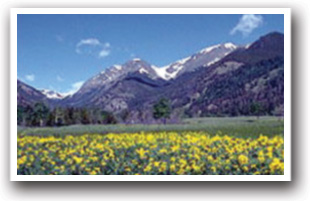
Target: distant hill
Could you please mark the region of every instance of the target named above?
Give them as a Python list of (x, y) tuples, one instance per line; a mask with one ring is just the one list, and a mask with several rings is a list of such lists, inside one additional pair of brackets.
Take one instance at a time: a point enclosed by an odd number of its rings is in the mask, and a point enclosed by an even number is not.
[(45, 95), (40, 91), (26, 84), (19, 80), (17, 80), (17, 99), (18, 105), (24, 106), (31, 105), (32, 105), (37, 102), (47, 102), (47, 99)]

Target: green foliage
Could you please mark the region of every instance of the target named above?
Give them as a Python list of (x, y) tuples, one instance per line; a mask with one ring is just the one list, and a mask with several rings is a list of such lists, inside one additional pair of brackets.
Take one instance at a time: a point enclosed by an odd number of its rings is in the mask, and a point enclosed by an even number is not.
[(17, 124), (20, 126), (63, 126), (77, 124), (115, 124), (118, 122), (115, 116), (111, 113), (101, 110), (97, 108), (80, 108), (66, 107), (68, 108), (57, 107), (50, 111), (46, 105), (42, 103), (37, 103), (32, 106), (29, 105), (25, 106), (18, 106), (17, 111)]
[(34, 114), (32, 114), (36, 116), (35, 117), (41, 120), (43, 119), (47, 119), (45, 118), (47, 117), (49, 112), (49, 108), (43, 103), (39, 102), (40, 103), (36, 103), (34, 106)]
[(165, 122), (168, 117), (169, 119), (171, 112), (171, 108), (169, 100), (165, 98), (161, 98), (155, 105), (154, 103), (153, 110), (153, 117), (156, 119), (163, 119), (164, 121)]
[(54, 110), (55, 114), (55, 125), (57, 126), (61, 126), (65, 125), (64, 116), (65, 111), (64, 110), (64, 109), (59, 107)]
[(252, 114), (257, 116), (257, 118), (265, 111), (263, 105), (261, 103), (257, 102), (253, 102), (250, 106), (250, 110)]
[(50, 112), (47, 118), (46, 125), (47, 126), (54, 126), (55, 124), (55, 120), (56, 116), (55, 118), (55, 112)]
[(117, 122), (117, 120), (114, 115), (108, 112), (104, 111), (102, 113), (102, 123), (105, 124), (116, 124)]
[(24, 122), (23, 121), (24, 117), (23, 119), (25, 112), (25, 108), (21, 106), (18, 106), (17, 109), (17, 121), (18, 125), (20, 125)]
[(71, 124), (81, 124), (82, 123), (82, 119), (81, 114), (79, 110), (80, 109), (73, 109), (72, 119), (73, 123)]
[(50, 112), (48, 107), (43, 103), (42, 102), (38, 102), (32, 107), (28, 105), (29, 106), (18, 106), (17, 111), (17, 121), (18, 125), (27, 126), (43, 126), (45, 123), (48, 117)]
[(82, 109), (81, 110), (81, 123), (84, 124), (89, 124), (90, 123), (88, 111), (84, 108)]

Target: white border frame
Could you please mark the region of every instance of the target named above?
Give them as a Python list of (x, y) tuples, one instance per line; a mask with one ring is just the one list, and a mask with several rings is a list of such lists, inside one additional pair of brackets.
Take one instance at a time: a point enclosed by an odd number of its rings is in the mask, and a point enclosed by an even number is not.
[[(291, 91), (291, 8), (11, 8), (10, 47), (10, 180), (13, 181), (291, 181)], [(284, 175), (17, 175), (17, 97), (17, 14), (284, 14), (284, 103)]]

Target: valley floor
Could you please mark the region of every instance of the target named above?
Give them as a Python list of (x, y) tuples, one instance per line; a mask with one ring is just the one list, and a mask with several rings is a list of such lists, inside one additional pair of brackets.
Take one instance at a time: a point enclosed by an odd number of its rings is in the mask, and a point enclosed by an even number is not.
[(78, 135), (87, 133), (90, 134), (125, 133), (150, 132), (158, 132), (171, 131), (175, 132), (190, 131), (197, 131), (206, 132), (211, 135), (228, 135), (238, 137), (257, 137), (261, 134), (268, 136), (279, 135), (283, 135), (284, 131), (284, 123), (283, 118), (268, 116), (261, 117), (219, 117), (197, 118), (184, 119), (181, 124), (154, 124), (150, 125), (136, 124), (126, 124), (104, 125), (75, 125), (59, 127), (18, 127), (18, 135), (54, 135), (58, 136), (70, 134), (71, 135)]

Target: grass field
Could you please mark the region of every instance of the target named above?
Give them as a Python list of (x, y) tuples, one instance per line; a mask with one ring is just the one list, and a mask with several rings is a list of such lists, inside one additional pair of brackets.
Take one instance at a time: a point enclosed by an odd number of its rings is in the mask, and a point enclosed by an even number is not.
[(279, 135), (283, 135), (284, 123), (276, 117), (265, 116), (258, 119), (255, 117), (230, 117), (208, 118), (200, 118), (184, 119), (182, 124), (150, 125), (135, 124), (133, 125), (118, 124), (114, 125), (76, 125), (60, 127), (27, 128), (18, 127), (18, 135), (51, 135), (56, 136), (69, 135), (79, 135), (87, 133), (90, 134), (94, 133), (98, 134), (117, 133), (156, 132), (171, 131), (175, 132), (190, 131), (201, 131), (206, 132), (212, 135), (226, 135), (238, 137), (257, 137), (261, 134), (268, 136)]
[(260, 174), (284, 174), (284, 150), (283, 121), (273, 117), (237, 117), (235, 118), (205, 118), (185, 119), (181, 124), (153, 125), (78, 125), (61, 127), (29, 128), (18, 128), (17, 173), (24, 175), (32, 174), (36, 175), (61, 174), (67, 175), (84, 174), (114, 175), (139, 174), (175, 174), (179, 175), (186, 174), (208, 174), (219, 175), (235, 174), (239, 175)]

